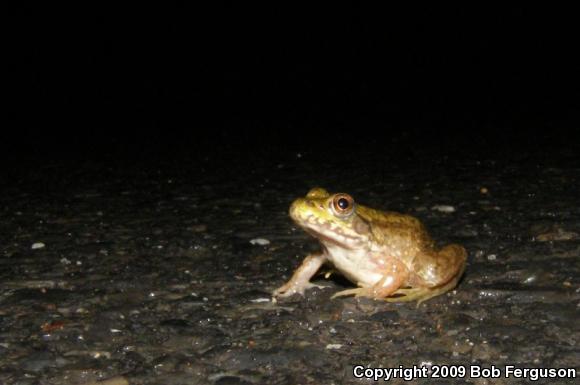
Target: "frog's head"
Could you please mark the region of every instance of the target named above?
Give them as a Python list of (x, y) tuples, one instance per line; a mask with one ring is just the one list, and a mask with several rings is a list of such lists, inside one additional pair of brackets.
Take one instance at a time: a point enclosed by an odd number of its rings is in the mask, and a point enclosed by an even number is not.
[(353, 199), (350, 195), (343, 193), (330, 194), (323, 188), (312, 188), (304, 198), (296, 199), (292, 204), (289, 211), (290, 216), (296, 223), (323, 243), (327, 245), (333, 245), (351, 249), (364, 248), (368, 243), (370, 235), (370, 225), (357, 214), (357, 207)]

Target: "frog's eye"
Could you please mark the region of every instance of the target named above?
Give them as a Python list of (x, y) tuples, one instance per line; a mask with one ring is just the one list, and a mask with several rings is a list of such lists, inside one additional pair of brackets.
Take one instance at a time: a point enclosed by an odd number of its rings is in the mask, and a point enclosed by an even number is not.
[(333, 197), (331, 207), (335, 215), (343, 217), (350, 215), (353, 211), (354, 207), (354, 200), (350, 195), (342, 193), (338, 193)]

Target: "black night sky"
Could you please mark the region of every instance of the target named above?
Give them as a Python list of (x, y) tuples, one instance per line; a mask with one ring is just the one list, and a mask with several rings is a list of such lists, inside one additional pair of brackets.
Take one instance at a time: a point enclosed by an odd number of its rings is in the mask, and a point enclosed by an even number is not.
[(18, 85), (9, 105), (16, 119), (4, 129), (3, 155), (23, 159), (111, 154), (129, 156), (143, 150), (170, 157), (181, 151), (221, 151), (224, 147), (240, 152), (274, 146), (311, 146), (316, 150), (380, 143), (388, 148), (393, 139), (414, 147), (433, 143), (458, 146), (497, 143), (535, 145), (539, 142), (569, 142), (579, 128), (578, 91), (577, 27), (570, 10), (551, 8), (473, 8), (428, 6), (365, 8), (338, 6), (320, 8), (291, 5), (285, 7), (227, 6), (214, 14), (191, 6), (87, 7), (59, 9), (29, 5), (19, 11), (23, 24), (14, 31), (15, 63), (12, 79)]

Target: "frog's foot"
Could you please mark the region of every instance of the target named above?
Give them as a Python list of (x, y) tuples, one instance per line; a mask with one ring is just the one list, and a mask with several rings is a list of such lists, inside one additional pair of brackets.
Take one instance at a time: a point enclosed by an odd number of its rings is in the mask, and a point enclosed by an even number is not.
[(310, 282), (306, 282), (299, 285), (297, 285), (293, 282), (288, 282), (282, 286), (272, 292), (272, 297), (280, 297), (282, 298), (291, 296), (295, 294), (300, 294), (298, 295), (304, 296), (305, 291), (312, 288), (317, 288), (322, 289), (328, 287), (326, 286), (314, 284)]
[(394, 292), (393, 295), (397, 295), (399, 296), (385, 298), (385, 301), (390, 302), (406, 302), (417, 301), (417, 308), (423, 302), (430, 299), (434, 297), (442, 294), (450, 290), (450, 285), (446, 285), (436, 288), (401, 288)]
[(386, 302), (408, 302), (417, 300), (417, 301), (421, 302), (433, 297), (438, 294), (433, 294), (433, 291), (427, 288), (400, 288), (393, 293), (394, 296), (384, 298)]
[(315, 287), (324, 288), (324, 286), (317, 285), (310, 282), (311, 279), (326, 259), (325, 255), (319, 253), (307, 256), (297, 270), (293, 274), (289, 281), (271, 293), (273, 297), (288, 297), (294, 294), (304, 295), (305, 290)]

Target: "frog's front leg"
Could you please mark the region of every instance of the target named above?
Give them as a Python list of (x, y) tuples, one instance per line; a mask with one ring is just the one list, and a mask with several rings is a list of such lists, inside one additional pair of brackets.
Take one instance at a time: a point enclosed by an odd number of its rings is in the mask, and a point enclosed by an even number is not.
[(313, 287), (317, 287), (321, 288), (323, 286), (316, 285), (309, 282), (312, 277), (316, 273), (327, 258), (325, 254), (322, 253), (312, 254), (306, 257), (302, 263), (294, 273), (289, 281), (272, 292), (273, 297), (287, 297), (296, 294), (304, 295), (305, 290)]
[(407, 268), (403, 263), (396, 259), (388, 259), (381, 270), (382, 276), (377, 282), (370, 286), (349, 289), (338, 292), (333, 295), (332, 298), (343, 296), (354, 295), (357, 297), (368, 297), (376, 299), (382, 299), (391, 295), (406, 283), (409, 275), (409, 272)]

